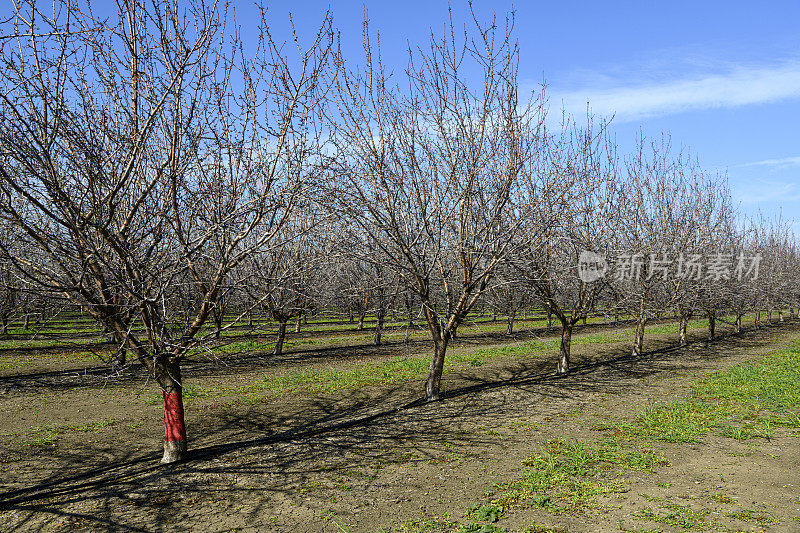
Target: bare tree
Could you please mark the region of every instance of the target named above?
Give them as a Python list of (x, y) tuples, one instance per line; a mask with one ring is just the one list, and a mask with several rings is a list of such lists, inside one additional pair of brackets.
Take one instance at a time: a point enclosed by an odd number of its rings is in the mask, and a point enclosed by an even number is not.
[[(331, 41), (329, 17), (307, 48), (298, 45), (292, 58), (270, 38), (263, 17), (257, 55), (246, 55), (236, 32), (225, 29), (226, 13), (198, 1), (184, 5), (121, 1), (115, 20), (100, 21), (71, 2), (57, 2), (53, 14), (42, 13), (32, 1), (18, 4), (14, 18), (0, 26), (2, 49), (0, 68), (0, 135), (6, 140), (0, 148), (0, 216), (14, 228), (15, 238), (37, 253), (23, 256), (6, 249), (20, 273), (49, 291), (64, 295), (109, 329), (147, 369), (163, 391), (166, 435), (163, 462), (177, 461), (186, 455), (186, 435), (183, 416), (181, 360), (208, 337), (202, 330), (233, 269), (255, 251), (269, 245), (304, 193), (301, 168), (314, 158), (314, 117), (322, 87), (319, 82)], [(172, 314), (176, 283), (191, 283), (200, 295), (188, 322)], [(201, 261), (213, 256), (213, 268), (199, 268)]]
[(249, 261), (250, 277), (243, 283), (253, 302), (260, 305), (278, 325), (277, 339), (273, 354), (282, 355), (287, 332), (288, 323), (293, 319), (297, 319), (305, 310), (309, 309), (320, 280), (320, 269), (322, 264), (330, 255), (330, 251), (325, 245), (327, 241), (323, 235), (324, 231), (319, 226), (324, 216), (309, 201), (303, 208), (294, 214), (276, 235), (275, 242), (254, 254)]
[[(528, 197), (531, 202), (530, 216), (526, 228), (526, 245), (514, 259), (515, 266), (546, 309), (549, 328), (551, 315), (556, 315), (562, 330), (557, 372), (569, 372), (572, 333), (575, 325), (592, 311), (606, 285), (602, 270), (614, 240), (615, 231), (624, 221), (620, 220), (620, 187), (617, 175), (616, 147), (608, 135), (606, 122), (595, 123), (594, 117), (589, 116), (585, 127), (580, 128), (570, 119), (566, 120), (559, 135), (548, 139), (548, 147), (536, 173), (527, 176)], [(580, 270), (581, 260), (593, 262), (591, 267), (597, 269), (597, 277), (587, 276)]]
[[(486, 290), (496, 270), (514, 248), (517, 226), (509, 221), (518, 184), (518, 176), (532, 156), (541, 119), (538, 102), (520, 102), (517, 84), (517, 48), (512, 39), (513, 17), (502, 28), (494, 21), (483, 25), (473, 15), (469, 33), (462, 38), (452, 23), (444, 36), (431, 38), (428, 48), (410, 52), (407, 74), (401, 85), (393, 85), (365, 31), (366, 66), (361, 71), (350, 71), (342, 62), (337, 93), (338, 105), (334, 121), (341, 151), (341, 196), (344, 213), (383, 254), (387, 263), (416, 294), (422, 305), (434, 347), (425, 392), (427, 400), (439, 399), (445, 354), (451, 338), (472, 307)], [(469, 74), (480, 82), (468, 83)]]

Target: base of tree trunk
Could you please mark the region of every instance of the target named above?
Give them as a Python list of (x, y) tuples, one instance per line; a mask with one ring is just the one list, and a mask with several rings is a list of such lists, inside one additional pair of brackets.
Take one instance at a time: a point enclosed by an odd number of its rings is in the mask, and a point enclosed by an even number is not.
[(186, 441), (164, 441), (164, 453), (160, 463), (165, 464), (169, 464), (181, 461), (186, 458), (187, 449), (187, 445)]

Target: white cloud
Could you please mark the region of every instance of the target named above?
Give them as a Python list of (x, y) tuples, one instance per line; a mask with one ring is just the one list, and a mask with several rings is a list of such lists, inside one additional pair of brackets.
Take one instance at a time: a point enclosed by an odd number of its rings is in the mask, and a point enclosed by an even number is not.
[(653, 83), (633, 83), (609, 88), (606, 84), (565, 91), (555, 90), (549, 91), (551, 105), (555, 108), (561, 107), (562, 103), (568, 112), (578, 115), (585, 113), (587, 99), (593, 113), (605, 116), (615, 115), (615, 122), (633, 121), (648, 117), (668, 115), (693, 110), (735, 107), (773, 102), (800, 97), (800, 62), (795, 61), (769, 68), (735, 67), (724, 73)]
[(770, 181), (764, 180), (758, 180), (757, 187), (747, 190), (740, 190), (738, 196), (742, 204), (752, 204), (766, 202), (778, 202), (782, 203), (800, 201), (800, 186), (795, 182)]
[(750, 167), (757, 166), (780, 167), (800, 166), (800, 156), (796, 157), (789, 157), (774, 159), (769, 159), (736, 165), (736, 167)]

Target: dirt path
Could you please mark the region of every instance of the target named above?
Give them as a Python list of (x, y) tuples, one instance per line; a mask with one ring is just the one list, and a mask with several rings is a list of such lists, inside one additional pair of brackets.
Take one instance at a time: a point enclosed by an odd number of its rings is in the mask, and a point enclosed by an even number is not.
[[(728, 366), (785, 345), (800, 336), (800, 323), (788, 323), (709, 344), (697, 341), (684, 350), (671, 350), (666, 341), (654, 340), (650, 346), (663, 347), (636, 361), (627, 356), (628, 344), (575, 345), (576, 371), (562, 378), (552, 374), (552, 361), (526, 356), (491, 359), (487, 365), (448, 374), (446, 399), (429, 405), (416, 402), (421, 384), (415, 381), (344, 394), (287, 396), (255, 404), (200, 404), (188, 421), (194, 437), (192, 459), (174, 467), (157, 466), (158, 441), (151, 428), (159, 424), (159, 408), (130, 401), (131, 388), (80, 388), (63, 391), (10, 391), (0, 397), (0, 410), (21, 415), (4, 421), (2, 431), (17, 432), (41, 422), (27, 419), (34, 404), (55, 429), (53, 443), (31, 446), (23, 440), (41, 438), (39, 431), (2, 440), (0, 472), (0, 530), (229, 531), (233, 530), (310, 532), (447, 531), (465, 516), (465, 508), (522, 470), (521, 461), (555, 438), (592, 438), (602, 433), (591, 428), (607, 417), (630, 417), (646, 400), (679, 398), (699, 373)], [(629, 491), (606, 498), (604, 513), (555, 515), (538, 508), (520, 507), (497, 524), (511, 531), (523, 531), (533, 523), (566, 531), (681, 530), (681, 526), (636, 520), (633, 511), (670, 505), (677, 509), (706, 509), (725, 518), (728, 509), (750, 509), (749, 519), (724, 518), (730, 529), (791, 531), (799, 529), (800, 449), (796, 435), (782, 430), (770, 441), (750, 444), (714, 437), (695, 445), (654, 444), (673, 466), (629, 477)], [(58, 432), (73, 423), (86, 426)]]

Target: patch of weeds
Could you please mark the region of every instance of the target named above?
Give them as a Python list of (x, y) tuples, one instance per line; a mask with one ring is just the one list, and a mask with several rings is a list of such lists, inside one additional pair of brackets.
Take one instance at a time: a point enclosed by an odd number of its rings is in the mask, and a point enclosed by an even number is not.
[(710, 510), (705, 508), (698, 511), (693, 509), (688, 505), (682, 505), (673, 503), (669, 503), (660, 506), (658, 510), (654, 511), (648, 508), (634, 512), (632, 516), (637, 519), (659, 523), (673, 527), (690, 530), (703, 530), (709, 525), (706, 517), (710, 514)]
[(767, 440), (771, 440), (773, 435), (772, 425), (767, 419), (758, 424), (750, 422), (739, 425), (732, 424), (723, 426), (720, 435), (742, 441), (760, 438)]
[(499, 527), (492, 524), (487, 524), (469, 523), (471, 524), (463, 525), (453, 533), (507, 533), (507, 529), (503, 527)]
[(73, 431), (84, 432), (100, 432), (118, 422), (113, 419), (108, 419), (95, 422), (86, 423), (78, 425), (65, 425), (59, 426), (41, 425), (34, 425), (24, 434), (33, 437), (23, 441), (24, 445), (32, 447), (49, 446), (54, 445), (60, 435)]
[[(501, 494), (491, 502), (504, 507), (512, 506), (525, 502), (534, 502), (537, 506), (549, 508), (554, 511), (573, 511), (586, 510), (596, 505), (596, 497), (603, 494), (618, 493), (624, 491), (621, 480), (610, 479), (609, 470), (616, 468), (640, 471), (650, 471), (656, 466), (669, 464), (664, 458), (648, 451), (642, 451), (616, 440), (606, 439), (590, 443), (557, 439), (549, 441), (547, 451), (524, 460), (522, 464), (530, 468), (523, 475), (509, 482), (497, 485)], [(555, 499), (564, 503), (560, 507), (551, 500)]]
[(342, 525), (332, 518), (330, 518), (331, 523), (335, 525), (340, 533), (350, 533), (350, 529)]
[(498, 521), (504, 512), (504, 508), (502, 506), (494, 504), (487, 504), (483, 505), (479, 504), (474, 504), (470, 509), (469, 516), (475, 520), (488, 521), (493, 523)]
[(800, 389), (796, 385), (800, 380), (800, 342), (789, 349), (777, 351), (758, 360), (736, 365), (725, 371), (710, 373), (694, 385), (691, 398), (673, 403), (646, 402), (633, 423), (605, 424), (593, 426), (595, 430), (608, 431), (612, 434), (646, 438), (669, 442), (699, 442), (713, 428), (719, 429), (721, 435), (742, 441), (758, 438), (771, 439), (775, 427), (800, 428)]
[(750, 509), (742, 509), (731, 513), (727, 513), (726, 516), (742, 521), (756, 523), (762, 525), (773, 524), (778, 520), (772, 515), (770, 513), (758, 511)]
[(646, 438), (669, 442), (682, 442), (686, 443), (699, 442), (701, 437), (707, 434), (711, 417), (708, 413), (697, 408), (689, 402), (679, 402), (672, 404), (665, 404), (648, 401), (643, 407), (638, 416), (635, 423), (626, 427), (630, 433)]
[(712, 494), (707, 497), (710, 501), (713, 501), (721, 504), (725, 504), (732, 503), (733, 499), (728, 496), (721, 493), (715, 493), (717, 494)]
[(670, 488), (672, 485), (672, 483), (670, 482), (657, 482), (656, 485), (662, 488)]
[(43, 431), (32, 438), (24, 441), (23, 444), (30, 447), (39, 447), (50, 446), (54, 445), (57, 440), (57, 436), (54, 432), (50, 431)]
[(567, 533), (566, 529), (558, 527), (552, 527), (542, 526), (535, 524), (530, 524), (524, 531), (524, 533)]
[(309, 493), (324, 487), (324, 483), (320, 481), (314, 481), (316, 482), (305, 483), (300, 485), (299, 490), (299, 494), (304, 494)]

